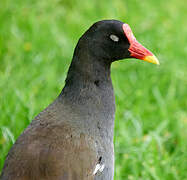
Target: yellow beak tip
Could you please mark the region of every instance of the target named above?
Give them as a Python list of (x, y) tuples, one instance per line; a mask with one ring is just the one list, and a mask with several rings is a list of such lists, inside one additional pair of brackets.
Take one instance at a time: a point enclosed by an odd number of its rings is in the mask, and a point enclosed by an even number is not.
[(156, 57), (157, 56), (151, 55), (153, 56), (145, 56), (143, 60), (148, 62), (151, 63), (155, 64), (160, 65), (159, 61), (158, 60)]

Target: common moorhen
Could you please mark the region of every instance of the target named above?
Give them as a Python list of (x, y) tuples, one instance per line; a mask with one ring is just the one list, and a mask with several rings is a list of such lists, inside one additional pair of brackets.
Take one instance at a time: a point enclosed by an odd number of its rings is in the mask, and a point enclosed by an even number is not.
[(113, 136), (115, 109), (115, 102), (112, 84), (110, 74), (111, 63), (117, 60), (129, 58), (135, 58), (150, 62), (155, 64), (159, 64), (157, 58), (137, 41), (134, 36), (129, 25), (117, 20), (103, 20), (93, 24), (83, 35), (79, 40), (74, 52), (73, 58), (67, 76), (65, 86), (57, 99), (38, 115), (25, 130), (21, 135), (8, 153), (0, 179), (3, 180), (112, 180), (114, 172), (114, 159)]

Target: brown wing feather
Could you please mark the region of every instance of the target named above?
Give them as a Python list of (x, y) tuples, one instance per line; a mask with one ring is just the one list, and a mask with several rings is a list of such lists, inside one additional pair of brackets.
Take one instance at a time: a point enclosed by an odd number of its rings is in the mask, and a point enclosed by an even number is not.
[(95, 143), (93, 139), (87, 135), (75, 131), (79, 128), (72, 127), (64, 123), (60, 125), (52, 125), (48, 126), (42, 125), (34, 128), (30, 127), (21, 135), (9, 153), (6, 160), (2, 175), (0, 179), (3, 180), (49, 180), (47, 179), (54, 180), (93, 180), (93, 175), (92, 175), (95, 165), (97, 161), (97, 154), (94, 150)]

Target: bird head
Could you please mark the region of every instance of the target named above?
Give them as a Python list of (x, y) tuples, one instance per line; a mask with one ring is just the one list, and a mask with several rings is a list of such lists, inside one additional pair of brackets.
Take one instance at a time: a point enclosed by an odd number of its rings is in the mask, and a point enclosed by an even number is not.
[(103, 20), (95, 23), (87, 30), (80, 40), (81, 42), (85, 44), (86, 42), (86, 45), (92, 55), (96, 56), (111, 62), (118, 60), (129, 58), (134, 58), (156, 64), (160, 64), (156, 56), (137, 41), (129, 25), (117, 20)]

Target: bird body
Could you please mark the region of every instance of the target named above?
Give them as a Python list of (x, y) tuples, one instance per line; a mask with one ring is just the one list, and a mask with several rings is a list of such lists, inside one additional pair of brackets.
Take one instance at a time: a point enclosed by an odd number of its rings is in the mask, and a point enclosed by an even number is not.
[[(18, 139), (9, 152), (0, 179), (3, 180), (112, 180), (114, 172), (114, 158), (113, 135), (115, 112), (115, 101), (110, 72), (111, 63), (116, 60), (131, 56), (128, 50), (129, 44), (128, 39), (124, 35), (122, 22), (113, 20), (101, 21), (93, 25), (80, 39), (75, 49), (72, 62), (70, 66), (66, 80), (65, 86), (56, 100), (37, 116), (25, 130)], [(122, 40), (120, 47), (116, 48), (111, 39), (103, 40), (103, 39), (114, 33)], [(115, 44), (119, 39), (112, 36)], [(120, 54), (117, 50), (121, 50)]]

